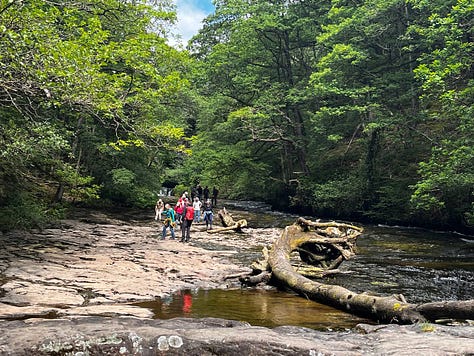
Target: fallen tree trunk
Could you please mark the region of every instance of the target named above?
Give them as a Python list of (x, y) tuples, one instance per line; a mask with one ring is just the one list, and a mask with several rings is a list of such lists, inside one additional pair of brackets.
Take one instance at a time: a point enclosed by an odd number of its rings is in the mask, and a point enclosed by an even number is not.
[[(408, 303), (402, 295), (382, 296), (376, 296), (365, 293), (356, 293), (340, 286), (323, 284), (307, 278), (296, 272), (291, 263), (290, 256), (293, 251), (299, 251), (303, 259), (312, 264), (319, 265), (323, 272), (332, 270), (344, 260), (352, 256), (356, 238), (363, 232), (361, 228), (346, 224), (314, 222), (299, 218), (294, 225), (286, 227), (280, 237), (274, 244), (268, 254), (268, 269), (271, 270), (273, 283), (277, 282), (307, 298), (353, 314), (381, 322), (407, 324), (426, 321), (435, 321), (442, 318), (463, 319), (474, 319), (474, 301), (456, 302), (430, 303), (419, 305)], [(333, 261), (323, 258), (326, 253)], [(301, 246), (305, 246), (303, 254), (301, 254)], [(312, 248), (310, 254), (307, 253), (308, 247)], [(312, 253), (316, 250), (320, 251), (316, 253)]]
[(216, 228), (212, 230), (211, 230), (206, 231), (211, 234), (216, 233), (225, 232), (227, 231), (242, 232), (242, 228), (248, 227), (247, 226), (247, 220), (243, 219), (236, 221), (232, 218), (231, 214), (227, 212), (228, 211), (224, 208), (221, 210), (219, 210), (218, 215), (220, 219), (223, 226), (222, 228)]
[(227, 227), (231, 226), (235, 224), (235, 222), (231, 215), (226, 209), (225, 207), (217, 212), (220, 219), (221, 223), (223, 227)]
[(239, 220), (233, 225), (226, 227), (219, 228), (215, 228), (211, 230), (207, 230), (207, 231), (209, 234), (225, 232), (227, 231), (242, 232), (242, 228), (246, 227), (247, 225), (247, 221), (245, 220)]
[(468, 300), (466, 301), (447, 301), (427, 303), (416, 306), (416, 310), (427, 318), (436, 321), (444, 319), (456, 319), (458, 320), (463, 319), (467, 319), (471, 320), (474, 319), (474, 300)]

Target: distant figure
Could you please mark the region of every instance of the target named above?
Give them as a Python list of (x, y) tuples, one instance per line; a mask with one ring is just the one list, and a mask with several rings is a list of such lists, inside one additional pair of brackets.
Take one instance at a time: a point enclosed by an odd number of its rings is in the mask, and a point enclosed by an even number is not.
[(165, 214), (165, 219), (163, 222), (162, 240), (164, 240), (166, 236), (166, 229), (169, 228), (171, 233), (171, 239), (175, 239), (174, 228), (176, 226), (175, 217), (175, 213), (173, 209), (171, 208), (170, 204), (166, 204), (165, 207), (164, 216)]
[(202, 186), (198, 183), (197, 187), (196, 188), (197, 193), (199, 200), (203, 201), (202, 200), (203, 189)]
[(158, 220), (158, 217), (161, 222), (162, 217), (161, 215), (164, 209), (164, 203), (161, 198), (156, 202), (155, 209), (155, 220)]
[(210, 200), (209, 199), (205, 202), (203, 210), (203, 218), (206, 223), (206, 230), (209, 229), (213, 230), (212, 229), (213, 215), (212, 205)]
[(210, 191), (209, 190), (208, 186), (206, 186), (203, 191), (204, 196), (204, 200), (206, 203), (209, 198)]
[(194, 214), (194, 222), (200, 223), (201, 211), (202, 203), (199, 199), (198, 197), (195, 197), (193, 202)]
[(217, 197), (219, 192), (218, 190), (214, 185), (212, 192), (212, 198), (211, 203), (214, 205), (212, 206), (217, 206)]

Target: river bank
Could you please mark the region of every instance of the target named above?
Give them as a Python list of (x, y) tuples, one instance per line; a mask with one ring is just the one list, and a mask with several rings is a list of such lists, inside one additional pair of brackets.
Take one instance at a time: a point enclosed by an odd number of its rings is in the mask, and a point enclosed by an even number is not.
[[(177, 290), (201, 288), (205, 289), (228, 288), (235, 286), (236, 280), (227, 277), (249, 271), (248, 264), (253, 256), (258, 256), (261, 248), (272, 243), (280, 234), (281, 228), (260, 228), (247, 234), (245, 238), (236, 234), (208, 234), (202, 225), (193, 225), (191, 242), (187, 244), (171, 240), (160, 240), (161, 225), (147, 212), (140, 211), (116, 212), (79, 211), (53, 228), (26, 232), (14, 231), (0, 236), (0, 325), (2, 332), (0, 339), (0, 353), (5, 354), (99, 354), (153, 354), (168, 349), (167, 354), (259, 354), (272, 352), (276, 354), (381, 354), (387, 352), (405, 354), (407, 344), (413, 350), (424, 350), (433, 355), (466, 354), (474, 350), (474, 328), (469, 326), (452, 328), (437, 326), (386, 327), (360, 326), (363, 332), (323, 333), (303, 328), (281, 327), (274, 329), (253, 327), (245, 323), (215, 319), (174, 319), (167, 321), (151, 320), (151, 311), (130, 304), (169, 295)], [(243, 261), (239, 255), (248, 256)]]
[[(230, 282), (226, 281), (226, 276), (248, 272), (248, 267), (229, 263), (229, 255), (238, 253), (230, 238), (206, 234), (204, 225), (195, 225), (192, 230), (192, 241), (188, 243), (171, 240), (169, 232), (166, 240), (161, 240), (161, 223), (142, 215), (130, 213), (125, 216), (115, 213), (78, 211), (73, 219), (63, 220), (58, 227), (40, 230), (11, 232), (1, 236), (0, 269), (2, 293), (0, 297), (0, 317), (6, 319), (34, 317), (53, 314), (58, 315), (124, 315), (147, 316), (146, 310), (131, 307), (126, 303), (151, 300), (168, 295), (178, 290), (200, 288), (226, 288)], [(205, 249), (198, 246), (212, 239), (213, 249)], [(225, 241), (223, 251), (215, 247)]]

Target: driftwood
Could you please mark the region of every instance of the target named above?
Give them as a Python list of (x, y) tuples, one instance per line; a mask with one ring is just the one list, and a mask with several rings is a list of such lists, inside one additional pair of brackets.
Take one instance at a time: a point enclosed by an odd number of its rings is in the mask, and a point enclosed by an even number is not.
[(229, 231), (240, 232), (242, 232), (242, 228), (248, 227), (247, 226), (247, 222), (245, 219), (237, 220), (239, 221), (234, 221), (230, 213), (229, 214), (225, 208), (224, 208), (220, 210), (219, 209), (218, 215), (220, 219), (223, 226), (222, 228), (216, 228), (212, 230), (208, 230), (207, 232), (212, 234), (213, 233), (217, 233)]
[(239, 280), (240, 281), (242, 285), (249, 286), (253, 286), (257, 285), (261, 283), (268, 283), (270, 280), (272, 275), (271, 272), (267, 271), (262, 271), (262, 272), (256, 275), (249, 275), (240, 277)]
[[(260, 271), (258, 276), (264, 273), (271, 273), (272, 282), (282, 285), (309, 299), (328, 305), (347, 312), (381, 322), (406, 324), (427, 321), (435, 322), (441, 319), (474, 319), (474, 300), (466, 301), (430, 303), (418, 305), (408, 303), (402, 295), (382, 296), (375, 296), (368, 293), (356, 293), (340, 286), (323, 284), (308, 278), (297, 272), (299, 268), (313, 277), (336, 272), (340, 263), (354, 255), (355, 241), (363, 230), (355, 226), (333, 222), (329, 223), (314, 222), (300, 218), (294, 225), (287, 226), (280, 237), (273, 245), (266, 259), (268, 264), (263, 261), (258, 262), (256, 266), (265, 267), (267, 271)], [(309, 267), (292, 264), (291, 257), (295, 250), (299, 253), (303, 262), (312, 265)]]

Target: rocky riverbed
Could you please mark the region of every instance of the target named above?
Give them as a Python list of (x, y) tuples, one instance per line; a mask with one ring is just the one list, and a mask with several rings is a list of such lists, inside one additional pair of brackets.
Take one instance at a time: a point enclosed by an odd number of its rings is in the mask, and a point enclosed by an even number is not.
[[(54, 227), (27, 232), (15, 231), (0, 235), (0, 329), (0, 354), (84, 355), (89, 354), (194, 354), (198, 355), (243, 354), (355, 354), (411, 354), (416, 350), (426, 354), (438, 355), (474, 353), (474, 326), (447, 327), (426, 325), (373, 327), (365, 325), (358, 328), (362, 332), (324, 333), (302, 328), (282, 327), (271, 329), (251, 326), (245, 323), (215, 319), (175, 319), (166, 321), (152, 320), (152, 312), (147, 309), (131, 306), (132, 302), (151, 300), (171, 294), (176, 290), (199, 288), (227, 288), (235, 286), (237, 280), (228, 277), (248, 272), (248, 256), (257, 256), (261, 247), (272, 243), (279, 235), (281, 230), (276, 228), (250, 230), (244, 237), (234, 233), (208, 234), (202, 225), (193, 225), (191, 243), (182, 243), (177, 240), (160, 240), (161, 225), (145, 212), (99, 212), (77, 211), (75, 215)], [(247, 259), (239, 258), (244, 253)]]
[[(229, 257), (238, 253), (238, 240), (228, 236), (209, 235), (203, 225), (196, 224), (193, 228), (191, 243), (180, 243), (179, 239), (171, 240), (169, 231), (165, 240), (161, 240), (161, 224), (141, 216), (82, 212), (73, 220), (63, 220), (59, 226), (30, 232), (18, 231), (5, 234), (1, 236), (0, 265), (1, 286), (0, 307), (0, 318), (11, 319), (34, 317), (49, 315), (130, 315), (142, 317), (149, 316), (146, 309), (130, 307), (127, 303), (155, 299), (185, 288), (225, 288), (231, 281), (226, 280), (226, 276), (248, 272), (248, 267), (229, 262)], [(198, 245), (212, 245), (212, 249), (204, 249)]]

